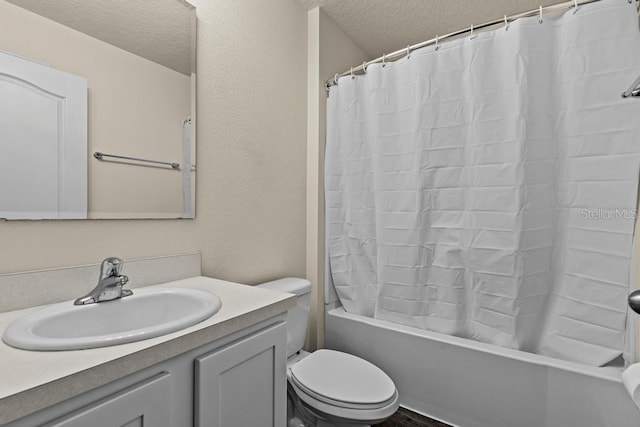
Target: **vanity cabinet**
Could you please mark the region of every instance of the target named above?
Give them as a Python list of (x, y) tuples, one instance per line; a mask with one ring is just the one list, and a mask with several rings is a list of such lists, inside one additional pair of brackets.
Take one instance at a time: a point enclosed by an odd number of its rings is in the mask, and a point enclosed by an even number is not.
[(10, 423), (5, 427), (192, 427), (284, 427), (286, 423), (286, 324), (284, 315), (279, 315), (197, 348), (191, 350), (83, 394)]

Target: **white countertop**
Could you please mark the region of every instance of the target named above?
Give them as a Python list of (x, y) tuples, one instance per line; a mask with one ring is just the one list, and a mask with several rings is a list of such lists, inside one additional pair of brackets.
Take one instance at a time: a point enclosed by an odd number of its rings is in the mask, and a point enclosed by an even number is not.
[[(105, 384), (245, 328), (282, 313), (295, 305), (294, 295), (203, 277), (195, 277), (162, 284), (155, 286), (199, 289), (217, 294), (223, 303), (220, 311), (210, 318), (186, 329), (151, 339), (115, 346), (83, 350), (46, 352), (21, 350), (11, 347), (0, 341), (0, 425)], [(0, 334), (16, 319), (39, 308), (35, 307), (11, 312), (0, 313)]]

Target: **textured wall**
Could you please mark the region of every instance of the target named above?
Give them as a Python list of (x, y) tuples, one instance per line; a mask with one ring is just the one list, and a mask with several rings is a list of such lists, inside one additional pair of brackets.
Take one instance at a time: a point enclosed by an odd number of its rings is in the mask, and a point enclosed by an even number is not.
[(198, 150), (197, 214), (198, 246), (202, 249), (204, 273), (219, 278), (252, 284), (286, 275), (303, 276), (305, 271), (306, 75), (306, 12), (294, 0), (232, 0), (216, 1), (200, 0), (196, 2), (198, 18)]

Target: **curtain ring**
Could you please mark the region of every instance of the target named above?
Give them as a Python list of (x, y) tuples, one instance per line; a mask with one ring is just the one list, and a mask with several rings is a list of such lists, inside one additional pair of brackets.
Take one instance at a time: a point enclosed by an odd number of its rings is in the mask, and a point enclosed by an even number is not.
[(542, 19), (543, 12), (543, 8), (541, 4), (539, 7), (539, 23), (542, 24), (543, 22), (543, 17)]
[(473, 25), (471, 25), (470, 30), (470, 38), (468, 39), (473, 40), (475, 37), (474, 33), (474, 29)]
[(411, 51), (410, 50), (410, 45), (407, 45), (406, 50), (406, 58), (409, 58), (410, 56)]
[(578, 1), (576, 0), (574, 0), (574, 6), (573, 15), (574, 13), (575, 15), (578, 10)]
[(504, 21), (505, 29), (507, 32), (509, 28), (509, 24), (508, 19), (506, 13), (504, 16)]
[(334, 82), (336, 86), (338, 83), (338, 74), (336, 73), (334, 77)]
[(385, 67), (386, 65), (386, 54), (383, 54), (382, 59), (382, 67)]
[(366, 61), (364, 61), (362, 65), (362, 69), (364, 74), (366, 74), (367, 70), (366, 72)]
[(440, 36), (436, 35), (435, 42), (435, 49), (433, 50), (437, 51), (439, 48), (439, 37)]
[(352, 79), (353, 79), (355, 78), (353, 72), (353, 67), (351, 67), (350, 70), (350, 74)]

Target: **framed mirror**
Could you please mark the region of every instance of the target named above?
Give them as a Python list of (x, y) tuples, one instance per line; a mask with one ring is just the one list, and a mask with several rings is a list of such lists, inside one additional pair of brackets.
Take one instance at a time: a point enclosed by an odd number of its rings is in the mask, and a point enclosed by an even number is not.
[(0, 0), (0, 218), (29, 219), (193, 218), (195, 213), (195, 84), (196, 20), (194, 6), (182, 0)]

